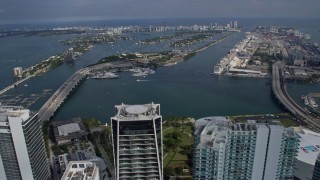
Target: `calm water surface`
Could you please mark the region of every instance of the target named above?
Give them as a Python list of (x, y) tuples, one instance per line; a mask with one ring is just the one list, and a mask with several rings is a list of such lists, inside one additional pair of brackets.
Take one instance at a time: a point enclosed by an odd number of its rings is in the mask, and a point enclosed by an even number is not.
[[(63, 120), (75, 117), (95, 117), (104, 122), (109, 122), (110, 117), (115, 115), (114, 105), (123, 103), (128, 104), (140, 104), (152, 102), (161, 103), (161, 113), (165, 118), (171, 115), (180, 116), (191, 116), (197, 118), (215, 115), (228, 115), (274, 113), (279, 113), (285, 111), (272, 99), (271, 86), (266, 84), (267, 80), (259, 79), (224, 77), (213, 76), (209, 74), (216, 63), (238, 42), (244, 37), (243, 33), (250, 30), (257, 25), (278, 25), (297, 27), (303, 31), (311, 34), (313, 42), (320, 42), (319, 27), (315, 27), (304, 20), (266, 19), (262, 20), (252, 19), (237, 20), (242, 26), (246, 27), (242, 32), (198, 54), (191, 59), (175, 66), (158, 68), (155, 74), (145, 77), (143, 82), (136, 82), (137, 78), (133, 77), (127, 72), (120, 73), (120, 78), (115, 80), (101, 80), (87, 79), (70, 97), (55, 115), (54, 120)], [(137, 39), (130, 41), (121, 41), (112, 46), (107, 44), (97, 46), (71, 64), (64, 64), (58, 68), (49, 72), (43, 76), (34, 78), (26, 82), (29, 86), (20, 86), (7, 94), (21, 94), (28, 96), (33, 93), (39, 93), (43, 89), (51, 89), (55, 90), (71, 75), (77, 70), (87, 65), (91, 64), (108, 55), (125, 52), (144, 52), (169, 49), (164, 43), (152, 46), (139, 46), (135, 44), (136, 41), (156, 36), (160, 34), (141, 35), (137, 34), (129, 34)], [(57, 53), (61, 52), (68, 47), (57, 42), (62, 39), (72, 38), (71, 34), (65, 36), (35, 37), (9, 37), (0, 39), (0, 87), (2, 88), (14, 82), (12, 75), (12, 68), (18, 66), (26, 67)], [(300, 96), (309, 92), (315, 92), (320, 90), (319, 84), (310, 85), (295, 83), (290, 83), (289, 91), (296, 100), (300, 102)], [(190, 24), (208, 24), (215, 20), (186, 20), (180, 23)], [(50, 96), (45, 96), (30, 107), (33, 111), (39, 109)], [(167, 20), (158, 22), (169, 24), (179, 23)], [(219, 20), (226, 23), (231, 20)], [(220, 34), (213, 38), (219, 38)]]

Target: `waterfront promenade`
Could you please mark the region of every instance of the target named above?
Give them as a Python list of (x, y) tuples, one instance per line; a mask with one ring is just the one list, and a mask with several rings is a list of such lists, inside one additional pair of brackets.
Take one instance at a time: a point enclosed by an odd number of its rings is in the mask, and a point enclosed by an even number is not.
[(102, 63), (104, 64), (99, 64), (87, 67), (79, 70), (66, 80), (57, 90), (40, 109), (38, 112), (38, 117), (40, 122), (48, 121), (54, 114), (68, 96), (87, 75), (92, 71), (94, 71), (102, 69), (106, 69), (123, 68), (132, 67), (132, 64), (128, 63), (114, 64), (116, 63)]
[(287, 91), (286, 85), (284, 83), (282, 67), (284, 65), (280, 62), (277, 62), (273, 64), (272, 69), (272, 90), (276, 97), (281, 103), (284, 107), (299, 119), (303, 120), (306, 123), (314, 130), (318, 132), (320, 132), (320, 119), (317, 118), (313, 116), (303, 108), (298, 105), (290, 96)]

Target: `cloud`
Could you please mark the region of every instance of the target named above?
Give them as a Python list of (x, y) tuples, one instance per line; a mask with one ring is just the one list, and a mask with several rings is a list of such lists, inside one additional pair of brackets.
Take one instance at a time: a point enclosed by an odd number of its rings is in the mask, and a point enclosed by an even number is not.
[(52, 1), (36, 0), (30, 0), (26, 1), (22, 0), (0, 0), (1, 8), (0, 22), (31, 21), (39, 21), (44, 19), (48, 20), (67, 19), (93, 19), (96, 17), (108, 19), (141, 18), (159, 18), (182, 17), (320, 17), (320, 0), (309, 0), (305, 1), (299, 0), (56, 0)]

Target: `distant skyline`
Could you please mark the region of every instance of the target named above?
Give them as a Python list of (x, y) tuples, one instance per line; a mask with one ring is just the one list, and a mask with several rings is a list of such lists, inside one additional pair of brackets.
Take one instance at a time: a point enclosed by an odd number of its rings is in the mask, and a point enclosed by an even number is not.
[(0, 0), (0, 23), (7, 23), (40, 22), (67, 21), (92, 20), (132, 19), (159, 18), (194, 17), (247, 17), (298, 18), (320, 18), (320, 0), (55, 0), (51, 1), (39, 0), (30, 0), (26, 1), (20, 0)]

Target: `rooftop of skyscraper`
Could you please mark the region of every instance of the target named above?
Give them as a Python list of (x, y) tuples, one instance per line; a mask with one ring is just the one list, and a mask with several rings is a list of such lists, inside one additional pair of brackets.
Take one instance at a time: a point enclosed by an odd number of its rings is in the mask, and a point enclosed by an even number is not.
[(159, 104), (149, 103), (151, 104), (135, 105), (129, 105), (123, 104), (115, 106), (117, 109), (117, 113), (115, 116), (115, 118), (126, 120), (127, 119), (136, 120), (140, 120), (151, 119), (149, 118), (160, 116), (160, 106)]
[(300, 137), (300, 144), (299, 146), (297, 159), (306, 163), (313, 165), (315, 164), (316, 160), (318, 157), (320, 150), (320, 134), (307, 129), (297, 128), (295, 130)]
[(226, 137), (229, 132), (233, 132), (230, 134), (237, 133), (244, 133), (244, 132), (248, 135), (255, 134), (258, 128), (267, 128), (267, 126), (274, 129), (284, 128), (284, 131), (286, 137), (293, 137), (298, 136), (294, 132), (293, 128), (286, 128), (283, 127), (279, 121), (261, 121), (249, 120), (245, 123), (239, 123), (233, 122), (227, 117), (222, 117), (216, 116), (218, 117), (208, 117), (202, 118), (197, 120), (195, 126), (195, 135), (198, 140), (199, 144), (196, 146), (206, 148), (210, 147), (215, 148), (219, 148), (221, 143), (225, 143)]
[(26, 109), (21, 106), (10, 106), (2, 105), (0, 102), (0, 121), (7, 121), (7, 119), (2, 117), (21, 117), (22, 122), (23, 121), (26, 121), (30, 116), (30, 110), (28, 109)]

